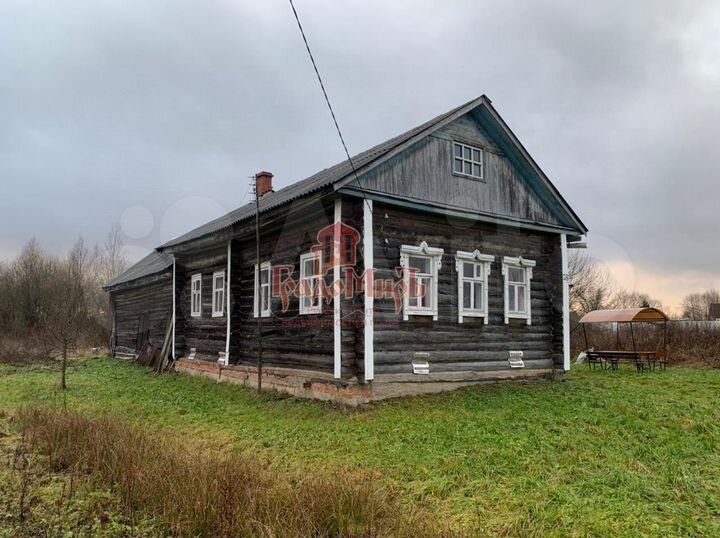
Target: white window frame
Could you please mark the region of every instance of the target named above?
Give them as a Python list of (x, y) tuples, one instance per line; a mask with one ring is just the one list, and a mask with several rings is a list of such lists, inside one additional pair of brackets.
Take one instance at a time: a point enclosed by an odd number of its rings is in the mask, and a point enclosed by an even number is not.
[[(320, 282), (323, 277), (323, 250), (312, 252), (305, 253), (300, 256), (300, 279), (298, 285), (300, 286), (299, 301), (299, 312), (301, 315), (314, 314), (320, 314), (322, 311), (322, 299), (320, 286)], [(306, 286), (302, 283), (309, 280), (313, 295), (317, 295), (317, 305), (306, 305), (305, 300), (307, 297), (304, 292)], [(305, 262), (308, 260), (317, 260), (318, 266), (318, 274), (312, 275), (305, 274)]]
[[(202, 313), (202, 274), (198, 273), (191, 276), (191, 292), (190, 296), (191, 302), (191, 317), (201, 317)], [(195, 307), (195, 299), (197, 296), (197, 310)], [(195, 283), (199, 284), (197, 290), (195, 288)]]
[[(477, 249), (472, 252), (460, 251), (456, 251), (456, 270), (458, 274), (458, 323), (463, 323), (463, 317), (480, 317), (484, 318), (484, 323), (488, 324), (489, 320), (488, 299), (489, 275), (491, 274), (491, 265), (496, 258), (492, 255), (482, 254)], [(482, 304), (481, 308), (466, 309), (464, 305), (464, 299), (463, 292), (465, 282), (472, 282), (473, 286), (479, 284), (482, 286)], [(480, 267), (481, 277), (466, 277), (464, 274), (464, 264), (471, 264), (475, 267)], [(474, 299), (474, 291), (471, 295)]]
[[(453, 141), (452, 154), (452, 173), (458, 175), (478, 179), (484, 179), (484, 150), (482, 148), (461, 142)], [(474, 159), (474, 152), (479, 152), (479, 160)], [(461, 163), (461, 171), (456, 171), (456, 164)], [(479, 167), (479, 174), (472, 173), (476, 166)], [(466, 150), (470, 150), (470, 159), (465, 156)], [(456, 155), (457, 148), (460, 148), (461, 156)], [(470, 172), (466, 172), (466, 165), (469, 165)]]
[[(533, 275), (533, 269), (536, 265), (535, 261), (522, 258), (523, 257), (504, 257), (503, 262), (502, 273), (504, 277), (504, 313), (505, 323), (508, 324), (510, 318), (525, 319), (528, 325), (531, 325), (532, 316), (531, 313), (531, 283)], [(509, 287), (518, 285), (509, 282), (509, 268), (514, 268), (523, 270), (524, 276), (524, 282), (519, 284), (524, 286), (525, 313), (510, 309), (509, 300)], [(517, 291), (516, 293), (516, 302), (517, 300)]]
[[(227, 285), (225, 274), (225, 270), (221, 271), (217, 271), (213, 273), (212, 284), (212, 317), (223, 317), (225, 309), (225, 296)], [(223, 283), (222, 287), (217, 287), (217, 281), (218, 277), (222, 277)]]
[[(442, 262), (443, 248), (430, 248), (424, 240), (419, 246), (405, 245), (401, 245), (400, 252), (400, 264), (403, 269), (403, 276), (406, 292), (403, 297), (403, 320), (407, 321), (410, 315), (425, 316), (432, 316), (434, 321), (438, 319), (438, 273)], [(430, 262), (430, 272), (427, 276), (431, 277), (432, 287), (430, 298), (430, 307), (421, 307), (414, 305), (410, 305), (409, 299), (410, 291), (410, 280), (409, 261), (410, 257), (428, 258)]]
[[(270, 260), (265, 262), (261, 263), (259, 269), (257, 264), (255, 264), (254, 308), (254, 317), (271, 317), (271, 306), (272, 274), (271, 264)], [(261, 309), (262, 301), (263, 287), (267, 287), (267, 305), (265, 309)], [(260, 272), (267, 271), (268, 275), (267, 284), (261, 285)]]

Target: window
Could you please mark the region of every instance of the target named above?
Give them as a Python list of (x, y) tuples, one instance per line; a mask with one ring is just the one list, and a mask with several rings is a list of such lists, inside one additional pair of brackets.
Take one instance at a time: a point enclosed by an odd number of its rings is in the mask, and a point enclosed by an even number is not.
[(254, 305), (254, 317), (269, 317), (271, 314), (271, 264), (269, 261), (261, 264), (259, 270), (257, 265), (255, 265), (255, 282)]
[(477, 250), (471, 252), (457, 251), (456, 256), (456, 270), (458, 274), (458, 322), (463, 323), (463, 317), (484, 317), (484, 323), (488, 324), (488, 280), (491, 270), (491, 264), (494, 260), (494, 256), (482, 254)]
[(400, 263), (403, 269), (403, 275), (406, 285), (406, 292), (403, 299), (404, 312), (403, 319), (407, 320), (409, 315), (432, 315), (434, 320), (438, 320), (438, 303), (437, 299), (438, 277), (438, 271), (441, 264), (443, 249), (429, 247), (425, 241), (419, 246), (402, 245)]
[(529, 326), (531, 323), (531, 306), (530, 302), (531, 294), (531, 288), (530, 284), (532, 277), (532, 268), (536, 265), (535, 261), (524, 259), (521, 257), (517, 258), (505, 257), (503, 261), (504, 289), (505, 293), (505, 323), (509, 323), (509, 318), (517, 318), (526, 319)]
[(456, 142), (452, 144), (454, 148), (453, 168), (453, 172), (459, 174), (469, 176), (474, 178), (483, 179), (483, 149)]
[(329, 266), (333, 265), (334, 240), (333, 236), (326, 236), (324, 239), (324, 263)]
[(224, 315), (225, 293), (225, 271), (220, 271), (213, 273), (213, 284), (212, 307), (212, 313), (213, 317), (221, 317)]
[(304, 254), (300, 256), (300, 314), (312, 314), (321, 313), (322, 309), (321, 299), (321, 290), (320, 283), (322, 279), (322, 257), (320, 253), (314, 252)]
[(202, 274), (196, 274), (191, 277), (191, 317), (200, 317), (202, 309), (202, 296), (201, 292), (202, 288)]

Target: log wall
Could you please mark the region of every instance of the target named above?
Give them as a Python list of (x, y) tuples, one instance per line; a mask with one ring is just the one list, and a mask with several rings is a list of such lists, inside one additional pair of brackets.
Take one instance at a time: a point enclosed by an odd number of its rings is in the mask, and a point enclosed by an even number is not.
[[(412, 373), (413, 352), (430, 352), (431, 372), (510, 370), (508, 360), (509, 350), (523, 350), (526, 369), (544, 369), (562, 366), (562, 289), (560, 239), (558, 235), (499, 226), (478, 222), (460, 221), (436, 215), (424, 214), (377, 203), (374, 210), (374, 249), (376, 278), (393, 278), (400, 259), (400, 245), (405, 244), (417, 246), (424, 240), (430, 246), (444, 249), (439, 275), (438, 298), (438, 320), (433, 321), (432, 316), (410, 316), (408, 321), (402, 321), (402, 313), (395, 312), (394, 301), (376, 299), (374, 337), (376, 375)], [(472, 251), (476, 249), (494, 256), (488, 288), (489, 324), (485, 325), (482, 318), (465, 317), (463, 325), (458, 323), (458, 277), (455, 268), (455, 251)], [(501, 269), (503, 256), (521, 257), (537, 261), (531, 284), (532, 325), (527, 325), (525, 320), (511, 319), (509, 324), (504, 323), (504, 283)]]
[(149, 333), (149, 340), (162, 346), (170, 315), (172, 311), (172, 271), (160, 275), (138, 281), (132, 286), (116, 290), (110, 293), (111, 306), (114, 312), (115, 324), (115, 346), (128, 348), (137, 352), (136, 345), (139, 327), (145, 322)]

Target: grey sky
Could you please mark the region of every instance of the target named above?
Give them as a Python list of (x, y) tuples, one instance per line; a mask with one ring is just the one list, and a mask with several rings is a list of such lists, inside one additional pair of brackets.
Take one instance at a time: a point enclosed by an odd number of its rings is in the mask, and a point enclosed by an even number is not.
[[(720, 110), (720, 8), (717, 2), (635, 1), (570, 2), (388, 1), (320, 2), (297, 0), (297, 5), (351, 151), (358, 152), (484, 92), (590, 228), (589, 240), (596, 254), (605, 259), (625, 286), (651, 290), (672, 305), (682, 293), (720, 282), (718, 226)], [(0, 5), (0, 176), (4, 188), (0, 203), (0, 258), (13, 256), (32, 235), (51, 251), (62, 252), (81, 234), (91, 242), (102, 239), (113, 222), (123, 220), (133, 256), (249, 200), (248, 176), (263, 168), (276, 173), (276, 186), (284, 186), (344, 158), (287, 1), (94, 1), (34, 2), (4, 0)]]

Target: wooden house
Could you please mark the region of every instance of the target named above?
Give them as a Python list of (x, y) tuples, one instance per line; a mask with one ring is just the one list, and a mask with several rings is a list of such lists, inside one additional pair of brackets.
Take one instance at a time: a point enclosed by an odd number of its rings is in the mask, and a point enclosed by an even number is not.
[(558, 379), (570, 368), (567, 252), (588, 230), (501, 118), (484, 95), (352, 158), (275, 192), (270, 172), (258, 173), (260, 257), (256, 259), (256, 204), (251, 203), (166, 243), (109, 284), (116, 350), (134, 353), (142, 340), (161, 340), (172, 319), (172, 350), (176, 370), (249, 385), (257, 384), (258, 350), (262, 348), (263, 386), (299, 395), (356, 403), (397, 395), (439, 391), (479, 382), (549, 377)]

